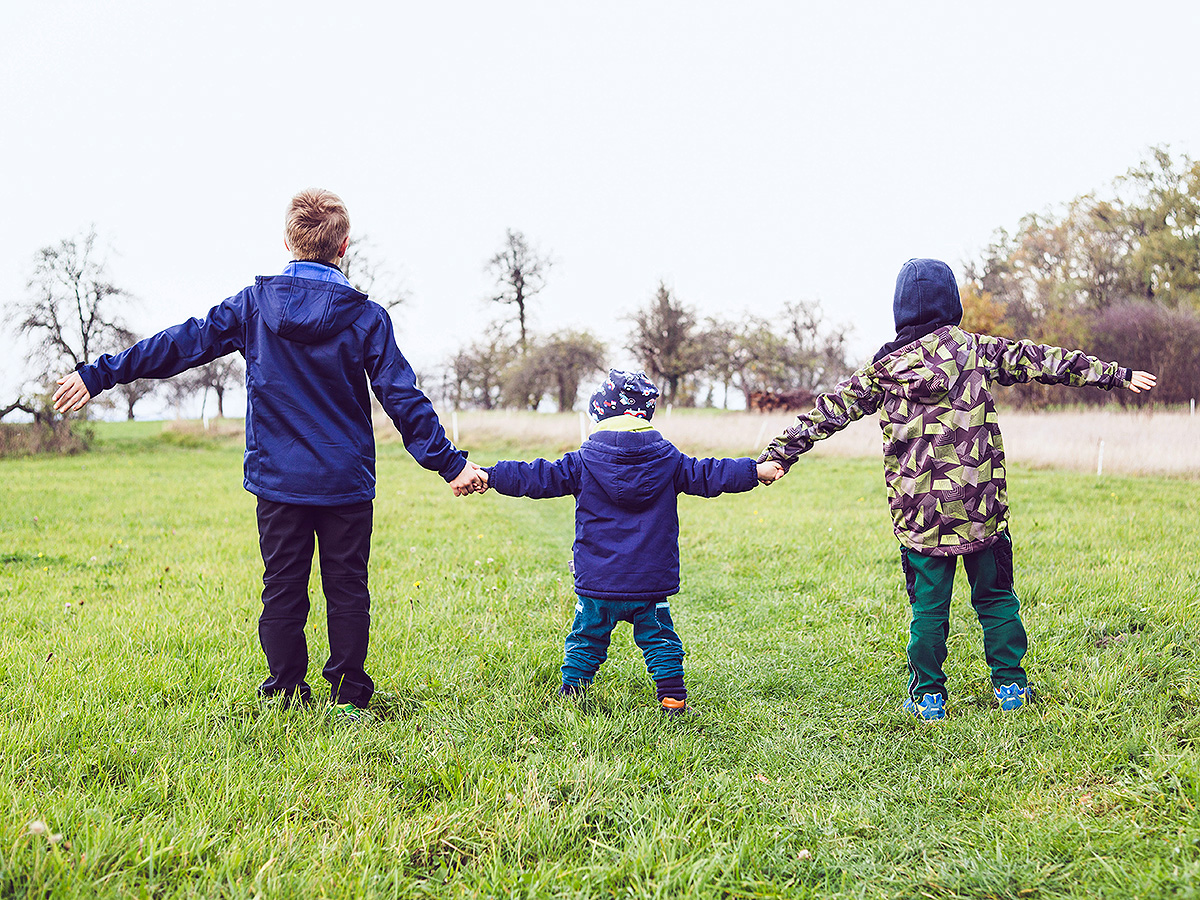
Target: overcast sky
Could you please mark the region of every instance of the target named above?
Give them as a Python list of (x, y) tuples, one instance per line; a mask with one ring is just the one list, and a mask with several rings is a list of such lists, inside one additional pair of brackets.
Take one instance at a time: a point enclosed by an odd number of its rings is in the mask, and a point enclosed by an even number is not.
[[(534, 328), (588, 327), (610, 342), (614, 363), (627, 363), (624, 316), (649, 299), (660, 279), (703, 315), (749, 309), (766, 315), (791, 299), (819, 300), (831, 319), (852, 324), (857, 357), (892, 337), (890, 304), (896, 271), (911, 256), (941, 257), (960, 273), (1000, 226), (1109, 183), (1157, 144), (1200, 156), (1200, 69), (1182, 39), (1200, 28), (1196, 2), (911, 3), (667, 2), (240, 3), (8, 3), (0, 32), (0, 150), (8, 208), (0, 219), (0, 299), (22, 297), (36, 250), (95, 224), (110, 250), (110, 274), (141, 301), (130, 318), (146, 334), (198, 314), (289, 259), (282, 245), (282, 213), (291, 194), (305, 186), (328, 187), (348, 202), (354, 235), (367, 234), (404, 283), (411, 299), (396, 315), (401, 347), (419, 370), (428, 371), (503, 311), (483, 303), (491, 287), (483, 266), (511, 226), (557, 261), (531, 312)], [(0, 338), (0, 387), (12, 393), (23, 368), (8, 337)]]

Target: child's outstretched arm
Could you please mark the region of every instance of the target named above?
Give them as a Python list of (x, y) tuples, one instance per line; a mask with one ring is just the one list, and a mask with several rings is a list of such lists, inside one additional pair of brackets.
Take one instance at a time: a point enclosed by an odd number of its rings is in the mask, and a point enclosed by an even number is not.
[(830, 391), (818, 397), (812, 410), (798, 416), (794, 424), (771, 442), (758, 457), (759, 463), (776, 463), (781, 471), (777, 478), (782, 477), (801, 454), (808, 451), (816, 441), (824, 439), (847, 427), (849, 423), (877, 410), (883, 399), (883, 392), (876, 377), (873, 365), (867, 365)]
[(1007, 386), (1032, 381), (1047, 384), (1059, 384), (1077, 387), (1091, 385), (1105, 390), (1120, 387), (1140, 392), (1151, 389), (1155, 383), (1155, 377), (1147, 372), (1135, 372), (1114, 362), (1105, 362), (1078, 350), (1069, 350), (1051, 345), (1038, 344), (1028, 340), (1017, 341), (989, 335), (976, 335), (980, 359), (991, 369), (991, 377), (999, 384)]
[(705, 497), (715, 497), (722, 493), (744, 492), (755, 488), (760, 480), (758, 468), (754, 460), (747, 457), (739, 458), (696, 458), (681, 454), (675, 475), (675, 489), (680, 492)]
[(143, 378), (164, 379), (244, 348), (243, 322), (244, 318), (240, 295), (235, 295), (210, 310), (205, 319), (193, 318), (144, 339), (116, 355), (104, 354), (90, 364), (81, 364), (75, 372), (59, 380), (59, 386), (54, 395), (54, 409), (59, 412), (76, 411), (104, 390)]
[(564, 496), (577, 493), (580, 487), (581, 465), (578, 452), (571, 452), (554, 462), (544, 459), (537, 459), (531, 462), (515, 461), (501, 461), (483, 470), (482, 475), (486, 486), (508, 496), (521, 496), (536, 499)]

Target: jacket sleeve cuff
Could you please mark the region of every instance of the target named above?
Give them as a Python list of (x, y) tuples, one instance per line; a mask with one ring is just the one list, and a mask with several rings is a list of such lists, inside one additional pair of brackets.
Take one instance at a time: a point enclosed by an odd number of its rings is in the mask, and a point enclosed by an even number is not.
[(468, 454), (467, 451), (458, 450), (458, 455), (449, 462), (439, 473), (447, 483), (452, 482), (463, 470), (467, 463)]
[(102, 392), (103, 388), (99, 384), (94, 367), (86, 363), (81, 363), (77, 364), (75, 371), (79, 374), (89, 394), (94, 398)]

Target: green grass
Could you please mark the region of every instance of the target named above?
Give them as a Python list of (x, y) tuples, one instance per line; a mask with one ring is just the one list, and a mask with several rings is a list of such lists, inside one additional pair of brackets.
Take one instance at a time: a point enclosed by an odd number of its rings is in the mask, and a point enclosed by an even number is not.
[[(1016, 468), (1009, 474), (1018, 587), (1032, 644), (1027, 663), (1041, 702), (1010, 718), (993, 709), (978, 629), (960, 583), (950, 624), (950, 719), (931, 728), (902, 716), (907, 609), (877, 461), (803, 460), (782, 483), (744, 496), (681, 500), (684, 588), (673, 604), (696, 715), (664, 721), (627, 627), (620, 629), (593, 693), (580, 707), (554, 697), (574, 597), (567, 569), (572, 533), (572, 501), (525, 501), (489, 495), (458, 499), (393, 444), (382, 446), (372, 565), (373, 621), (369, 668), (379, 687), (373, 727), (332, 732), (317, 712), (260, 710), (253, 693), (266, 672), (255, 629), (261, 582), (252, 497), (241, 490), (241, 448), (104, 427), (97, 451), (80, 457), (0, 461), (0, 685), (8, 710), (0, 729), (0, 896), (305, 897), (1150, 897), (1200, 894), (1200, 532), (1200, 482), (1162, 479), (1106, 479)], [(315, 577), (311, 675), (317, 689), (326, 629)]]

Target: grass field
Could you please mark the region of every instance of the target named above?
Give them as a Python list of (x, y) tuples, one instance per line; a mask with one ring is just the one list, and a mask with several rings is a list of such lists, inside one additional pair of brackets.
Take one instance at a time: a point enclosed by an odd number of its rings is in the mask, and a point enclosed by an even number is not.
[[(886, 897), (909, 898), (1186, 897), (1200, 894), (1200, 484), (1194, 480), (1095, 476), (1013, 466), (1009, 471), (1018, 586), (1032, 643), (1027, 663), (1041, 702), (1011, 717), (993, 709), (977, 626), (960, 584), (951, 621), (948, 721), (929, 727), (902, 716), (907, 610), (877, 459), (805, 458), (778, 486), (714, 500), (681, 499), (684, 588), (672, 607), (684, 644), (693, 716), (663, 721), (627, 626), (620, 630), (594, 690), (582, 706), (556, 698), (562, 641), (571, 620), (571, 500), (527, 502), (491, 494), (455, 500), (439, 478), (418, 468), (395, 443), (382, 445), (372, 564), (374, 725), (331, 731), (317, 712), (261, 710), (253, 694), (266, 671), (255, 633), (260, 576), (252, 498), (241, 489), (240, 445), (138, 426), (101, 426), (99, 449), (81, 457), (0, 461), (0, 685), (9, 710), (0, 726), (0, 897)], [(311, 679), (316, 689), (326, 631), (315, 579)], [(471, 454), (490, 462), (501, 440)]]

